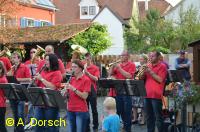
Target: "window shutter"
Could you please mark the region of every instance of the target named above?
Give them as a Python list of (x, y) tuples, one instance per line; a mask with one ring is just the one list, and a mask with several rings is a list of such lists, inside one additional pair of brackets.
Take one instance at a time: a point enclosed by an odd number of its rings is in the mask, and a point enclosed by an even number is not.
[(41, 22), (39, 20), (35, 20), (34, 23), (35, 28), (36, 27), (40, 27), (41, 26)]
[(24, 17), (20, 18), (20, 27), (23, 28), (27, 26), (26, 18), (22, 18)]

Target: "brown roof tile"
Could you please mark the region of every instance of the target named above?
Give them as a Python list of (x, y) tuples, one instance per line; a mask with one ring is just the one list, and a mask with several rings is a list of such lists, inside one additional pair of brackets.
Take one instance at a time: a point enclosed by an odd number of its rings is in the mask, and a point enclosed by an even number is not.
[[(54, 0), (54, 3), (58, 9), (58, 11), (56, 11), (56, 24), (64, 24), (78, 22), (82, 23), (83, 22), (88, 22), (91, 20), (80, 20), (80, 11), (79, 6), (80, 0)], [(132, 12), (133, 0), (96, 0), (98, 1), (100, 6), (100, 11), (106, 5), (112, 10), (116, 13), (120, 15), (123, 19), (130, 19), (132, 15)]]
[(53, 26), (37, 27), (33, 27), (18, 29), (14, 28), (16, 29), (11, 28), (7, 29), (3, 28), (4, 29), (0, 29), (0, 44), (4, 44), (9, 43), (9, 44), (20, 43), (39, 43), (52, 42), (56, 42), (60, 43), (65, 41), (79, 33), (86, 30), (87, 29), (91, 26), (91, 23), (84, 23), (82, 24), (77, 24), (59, 25)]
[[(152, 0), (148, 2), (148, 7), (149, 11), (151, 9), (156, 9), (160, 12), (161, 16), (169, 9), (169, 6), (171, 9), (171, 5), (167, 2), (164, 0)], [(146, 15), (147, 11), (145, 11), (145, 1), (140, 1), (138, 2), (139, 14), (141, 20), (142, 18), (142, 20), (146, 18)]]

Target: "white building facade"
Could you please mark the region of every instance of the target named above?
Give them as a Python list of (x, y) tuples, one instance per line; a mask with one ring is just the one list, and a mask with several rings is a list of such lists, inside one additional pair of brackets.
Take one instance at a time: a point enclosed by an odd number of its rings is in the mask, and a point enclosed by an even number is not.
[(185, 12), (192, 7), (196, 9), (197, 10), (199, 15), (200, 15), (200, 9), (199, 11), (200, 7), (200, 0), (182, 0), (182, 1), (170, 10), (165, 14), (165, 19), (169, 20), (173, 20), (175, 22), (179, 22), (180, 20), (180, 14), (181, 12)]

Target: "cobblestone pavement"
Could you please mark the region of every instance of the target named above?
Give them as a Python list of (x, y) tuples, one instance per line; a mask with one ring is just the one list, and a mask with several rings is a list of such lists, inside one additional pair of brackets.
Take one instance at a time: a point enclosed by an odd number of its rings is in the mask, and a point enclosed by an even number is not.
[[(99, 120), (100, 120), (101, 115), (104, 114), (103, 109), (103, 105), (104, 97), (99, 97), (98, 100), (98, 106)], [(133, 125), (132, 128), (132, 132), (146, 132), (146, 126)], [(8, 108), (7, 106), (7, 111), (6, 118), (11, 117), (12, 117), (12, 113), (9, 106)], [(60, 132), (67, 132), (66, 127), (61, 127), (60, 130)], [(13, 127), (7, 127), (8, 132), (13, 132)], [(64, 117), (66, 113), (67, 112), (61, 111), (63, 112), (60, 112), (61, 117)], [(26, 131), (29, 132), (33, 132), (32, 130), (28, 130), (30, 131)], [(99, 126), (101, 129), (101, 125)], [(101, 122), (99, 123), (101, 124)]]

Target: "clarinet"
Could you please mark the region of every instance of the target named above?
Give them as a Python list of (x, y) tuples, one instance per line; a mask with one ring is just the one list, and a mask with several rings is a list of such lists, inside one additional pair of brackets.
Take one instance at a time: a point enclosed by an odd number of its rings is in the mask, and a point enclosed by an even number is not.
[[(33, 78), (29, 84), (27, 88), (30, 88), (35, 82), (36, 78)], [(39, 74), (46, 68), (46, 64), (44, 64), (42, 68), (38, 71)]]
[[(66, 90), (67, 92), (67, 88), (65, 86), (61, 91), (61, 95), (64, 96), (65, 96)], [(71, 80), (74, 74), (74, 72), (73, 70), (69, 78), (66, 83), (70, 83)], [(69, 98), (69, 94), (66, 95), (67, 97), (68, 98)]]

